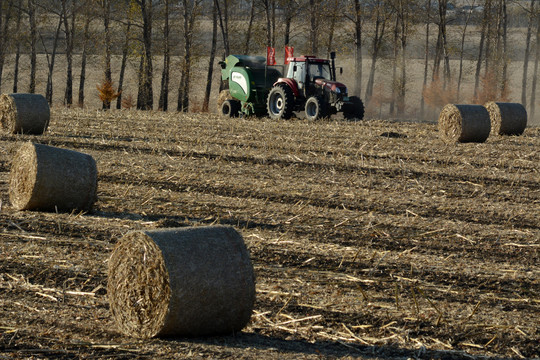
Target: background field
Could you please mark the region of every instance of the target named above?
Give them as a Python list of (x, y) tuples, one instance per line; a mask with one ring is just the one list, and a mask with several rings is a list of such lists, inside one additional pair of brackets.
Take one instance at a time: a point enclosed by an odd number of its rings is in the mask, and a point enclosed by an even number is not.
[[(50, 130), (43, 137), (0, 135), (0, 188), (2, 205), (0, 216), (0, 351), (8, 357), (27, 358), (183, 358), (325, 358), (329, 357), (394, 358), (469, 358), (478, 355), (520, 358), (540, 356), (538, 345), (540, 337), (540, 128), (528, 128), (522, 137), (489, 138), (485, 144), (446, 145), (437, 138), (436, 125), (372, 120), (355, 123), (333, 120), (310, 123), (299, 119), (279, 123), (264, 119), (225, 119), (211, 115), (124, 111), (109, 112), (53, 109)], [(137, 341), (118, 334), (108, 311), (106, 288), (107, 260), (116, 241), (129, 230), (213, 224), (229, 224), (241, 231), (250, 251), (257, 277), (257, 299), (251, 323), (242, 333), (226, 337)], [(11, 154), (21, 142), (28, 140), (90, 153), (97, 161), (99, 173), (98, 203), (91, 214), (62, 214), (13, 211), (7, 196)]]

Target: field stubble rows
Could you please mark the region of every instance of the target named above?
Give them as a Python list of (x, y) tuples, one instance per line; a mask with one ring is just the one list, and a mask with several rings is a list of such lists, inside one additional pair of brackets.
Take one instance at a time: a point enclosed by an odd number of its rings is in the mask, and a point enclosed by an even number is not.
[[(54, 109), (49, 133), (43, 137), (1, 136), (0, 177), (3, 204), (0, 222), (3, 226), (1, 252), (2, 351), (18, 354), (55, 354), (68, 358), (76, 353), (86, 356), (169, 357), (192, 354), (203, 357), (274, 358), (278, 355), (291, 358), (328, 356), (457, 358), (472, 355), (515, 357), (537, 357), (540, 334), (540, 128), (529, 128), (523, 137), (490, 138), (485, 144), (444, 145), (432, 124), (379, 121), (355, 123), (333, 120), (311, 123), (301, 120), (274, 122), (267, 119), (224, 119), (210, 115), (125, 112), (96, 112)], [(213, 224), (231, 224), (243, 233), (257, 273), (257, 301), (252, 321), (243, 334), (224, 338), (135, 341), (116, 333), (109, 315), (105, 289), (108, 256), (117, 239), (131, 229)], [(99, 199), (92, 214), (52, 214), (12, 211), (7, 198), (10, 153), (24, 139), (87, 152), (97, 160), (99, 175)]]

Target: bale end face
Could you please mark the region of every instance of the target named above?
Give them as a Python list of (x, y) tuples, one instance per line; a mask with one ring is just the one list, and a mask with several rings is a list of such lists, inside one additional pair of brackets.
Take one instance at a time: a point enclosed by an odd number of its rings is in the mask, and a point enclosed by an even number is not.
[(200, 336), (221, 334), (239, 331), (249, 322), (255, 299), (255, 287), (253, 269), (247, 249), (240, 234), (231, 227), (221, 226), (163, 229), (157, 230), (131, 232), (124, 236), (116, 246), (109, 261), (108, 290), (111, 312), (120, 331), (129, 336), (144, 338), (159, 336)]

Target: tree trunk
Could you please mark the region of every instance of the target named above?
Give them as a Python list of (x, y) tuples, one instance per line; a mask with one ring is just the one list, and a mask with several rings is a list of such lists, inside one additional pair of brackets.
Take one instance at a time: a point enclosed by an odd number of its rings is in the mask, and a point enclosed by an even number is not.
[[(19, 65), (20, 61), (21, 48), (20, 43), (20, 39), (16, 38), (16, 43), (17, 41), (16, 48), (14, 66), (13, 92), (13, 93), (17, 93), (18, 91)], [(17, 37), (20, 33), (20, 29), (22, 14), (22, 0), (19, 0), (18, 3), (17, 19), (16, 26), (16, 31)]]
[(362, 86), (362, 64), (363, 60), (362, 53), (362, 13), (361, 4), (359, 0), (355, 0), (354, 5), (355, 14), (354, 15), (355, 37), (354, 41), (355, 47), (355, 93), (359, 95), (361, 94)]
[[(251, 0), (250, 14), (249, 18), (248, 27), (246, 33), (243, 54), (248, 55), (249, 53), (251, 37), (252, 33), (253, 23), (255, 15), (255, 0)], [(215, 7), (214, 3), (213, 10), (213, 14), (216, 13)], [(217, 25), (217, 21), (213, 21), (213, 26)], [(212, 41), (216, 40), (214, 39), (214, 37)], [(204, 109), (204, 104), (203, 107)]]
[(85, 92), (86, 70), (88, 46), (90, 25), (91, 21), (91, 17), (87, 15), (85, 22), (84, 29), (82, 50), (81, 59), (81, 68), (79, 85), (78, 98), (78, 105), (80, 108), (84, 108)]
[(224, 58), (230, 55), (229, 33), (228, 32), (228, 1), (226, 0), (224, 2), (223, 10), (220, 4), (219, 0), (214, 0), (217, 9), (219, 22), (220, 27), (223, 39), (224, 53)]
[[(310, 41), (310, 47), (311, 55), (318, 56), (318, 28), (319, 4), (319, 0), (309, 0), (310, 18), (310, 33), (309, 37)], [(357, 2), (360, 0), (356, 0)]]
[(399, 29), (399, 18), (400, 17), (396, 16), (396, 21), (394, 29), (393, 48), (393, 58), (392, 81), (392, 98), (390, 104), (389, 113), (394, 116), (395, 108), (395, 102), (397, 97), (397, 93), (396, 88), (398, 84), (397, 77), (397, 73), (398, 51)]
[(198, 4), (196, 0), (182, 0), (184, 7), (183, 16), (184, 24), (184, 63), (182, 67), (181, 78), (179, 90), (177, 110), (183, 112), (187, 112), (189, 108), (190, 82), (191, 78), (192, 54), (193, 34)]
[(507, 37), (508, 31), (508, 22), (507, 5), (506, 0), (502, 0), (502, 54), (503, 52), (502, 59), (502, 73), (501, 90), (500, 88), (502, 98), (506, 98), (508, 90), (508, 61), (507, 63), (508, 51)]
[[(0, 0), (0, 28), (2, 32), (0, 43), (0, 89), (1, 87), (3, 74), (3, 70), (5, 63), (5, 50), (8, 44), (9, 32), (9, 24), (13, 5), (13, 1), (9, 1), (7, 9), (4, 9), (3, 0)], [(5, 10), (5, 14), (3, 14), (3, 10)], [(4, 17), (2, 20), (2, 14)]]
[(486, 6), (484, 9), (484, 14), (482, 24), (480, 42), (478, 48), (478, 55), (475, 74), (474, 94), (473, 97), (476, 101), (478, 94), (480, 78), (480, 74), (482, 63), (484, 47), (486, 36), (486, 32), (487, 24), (489, 16), (489, 13)]
[(535, 114), (536, 96), (536, 91), (538, 75), (538, 67), (540, 59), (540, 14), (536, 14), (537, 19), (536, 38), (536, 45), (537, 43), (536, 50), (534, 68), (533, 79), (531, 88), (530, 109), (530, 119), (534, 119)]
[(424, 118), (425, 110), (425, 101), (424, 94), (427, 87), (428, 70), (429, 62), (429, 47), (430, 25), (431, 20), (430, 17), (432, 0), (426, 0), (426, 33), (425, 37), (424, 70), (423, 83), (421, 100), (420, 109), (421, 117)]
[(121, 109), (122, 108), (123, 90), (123, 85), (125, 74), (125, 70), (126, 68), (129, 49), (129, 42), (131, 34), (132, 19), (129, 15), (127, 21), (125, 32), (125, 37), (123, 46), (122, 51), (122, 57), (119, 77), (118, 90), (119, 96), (117, 97), (116, 108)]
[(37, 32), (36, 15), (35, 13), (36, 9), (35, 4), (35, 0), (28, 0), (28, 10), (30, 30), (30, 46), (31, 50), (30, 59), (30, 76), (28, 92), (31, 93), (35, 93), (36, 85), (36, 79), (37, 57)]
[(532, 30), (534, 18), (534, 14), (535, 4), (536, 0), (531, 0), (529, 19), (528, 23), (526, 39), (526, 47), (524, 57), (523, 71), (521, 93), (521, 102), (524, 107), (527, 108), (527, 98), (526, 94), (527, 86), (528, 66), (530, 54), (530, 42), (532, 34)]
[(169, 84), (170, 64), (170, 57), (169, 32), (170, 34), (169, 25), (169, 0), (164, 1), (165, 8), (164, 21), (164, 43), (163, 68), (161, 82), (161, 88), (158, 107), (159, 110), (168, 111)]
[[(459, 102), (461, 90), (461, 86), (463, 74), (463, 58), (465, 41), (467, 28), (471, 18), (472, 12), (468, 12), (466, 19), (461, 37), (460, 53), (459, 70), (458, 78), (457, 83), (457, 101)], [(473, 4), (474, 6), (474, 2), (473, 0)]]
[(405, 111), (406, 82), (406, 52), (408, 32), (408, 10), (407, 5), (404, 0), (399, 0), (401, 17), (400, 41), (401, 49), (400, 47), (401, 55), (401, 74), (399, 84), (399, 88), (397, 105), (397, 109), (400, 115), (404, 115)]
[(365, 103), (368, 104), (373, 94), (375, 71), (376, 73), (376, 63), (378, 59), (379, 53), (383, 42), (386, 24), (386, 17), (381, 18), (381, 1), (379, 0), (376, 5), (375, 12), (376, 10), (376, 18), (374, 38), (372, 44), (371, 64), (370, 68), (370, 72), (367, 85), (366, 86), (365, 99)]
[(266, 21), (266, 46), (271, 47), (273, 47), (272, 40), (272, 31), (271, 10), (271, 5), (270, 0), (263, 0), (262, 3), (264, 8)]
[[(48, 72), (45, 97), (49, 104), (52, 105), (53, 91), (53, 74), (56, 54), (58, 42), (62, 24), (63, 22), (63, 17), (61, 13), (59, 21), (57, 26), (53, 43), (53, 47), (52, 52), (49, 57), (48, 51), (46, 51), (46, 55), (48, 63)], [(46, 49), (45, 43), (42, 36), (41, 38), (42, 44), (45, 49)]]
[(153, 110), (153, 94), (152, 83), (153, 77), (152, 54), (152, 21), (153, 15), (152, 4), (152, 0), (142, 0), (140, 3), (143, 21), (143, 53), (141, 57), (139, 80), (139, 88), (137, 102), (137, 108), (143, 110)]
[[(103, 15), (104, 24), (105, 46), (105, 56), (104, 77), (104, 81), (112, 84), (111, 59), (112, 54), (111, 33), (110, 25), (111, 9), (111, 0), (104, 0), (103, 7), (104, 14)], [(106, 110), (110, 109), (110, 102), (104, 100), (102, 107), (105, 111)]]
[(66, 51), (66, 60), (67, 64), (66, 75), (66, 85), (64, 99), (64, 105), (70, 107), (73, 102), (73, 51), (75, 32), (75, 20), (76, 16), (75, 9), (75, 4), (71, 1), (71, 14), (68, 14), (67, 3), (66, 5), (67, 0), (61, 0), (62, 7), (63, 21), (65, 37)]
[[(208, 112), (211, 92), (213, 75), (215, 56), (216, 52), (217, 38), (217, 9), (214, 3), (212, 10), (212, 40), (210, 52), (208, 71), (205, 91), (205, 95), (202, 108), (202, 112)], [(252, 15), (253, 11), (254, 0), (252, 2)], [(249, 46), (247, 40), (245, 45)]]

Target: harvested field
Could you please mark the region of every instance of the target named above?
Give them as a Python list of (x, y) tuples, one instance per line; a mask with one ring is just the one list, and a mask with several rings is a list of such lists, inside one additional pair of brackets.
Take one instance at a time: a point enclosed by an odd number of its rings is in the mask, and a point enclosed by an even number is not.
[[(436, 124), (378, 121), (350, 122), (335, 120), (312, 123), (300, 119), (277, 123), (268, 119), (225, 119), (212, 115), (88, 111), (52, 109), (49, 131), (43, 136), (0, 135), (1, 238), (0, 247), (0, 352), (14, 358), (221, 358), (250, 359), (349, 358), (382, 359), (433, 358), (452, 359), (478, 357), (531, 358), (540, 356), (540, 128), (528, 128), (521, 137), (491, 137), (484, 143), (446, 144), (438, 137)], [(116, 242), (130, 230), (202, 225), (231, 224), (244, 235), (257, 277), (255, 310), (249, 325), (241, 333), (224, 337), (139, 340), (122, 336), (113, 324), (106, 296), (108, 259)], [(18, 143), (29, 140), (91, 154), (98, 166), (98, 199), (91, 214), (63, 214), (13, 211), (8, 202), (9, 162)]]

